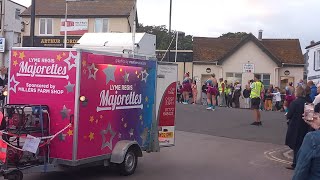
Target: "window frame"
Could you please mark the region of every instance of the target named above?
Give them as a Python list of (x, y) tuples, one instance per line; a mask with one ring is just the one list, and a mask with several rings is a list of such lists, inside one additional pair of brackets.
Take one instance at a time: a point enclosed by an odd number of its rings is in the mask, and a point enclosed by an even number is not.
[[(109, 18), (95, 18), (94, 28), (94, 32), (97, 33), (106, 33), (109, 32), (109, 21), (110, 23)], [(97, 20), (103, 21), (102, 22), (101, 31), (97, 32), (97, 28), (96, 23), (97, 25)], [(107, 28), (106, 32), (104, 32), (104, 23), (105, 19), (107, 22)]]
[(314, 53), (314, 71), (320, 71), (320, 49), (316, 49)]
[[(39, 21), (39, 35), (44, 36), (52, 36), (54, 34), (53, 29), (54, 29), (53, 26), (53, 19), (51, 18), (40, 18)], [(41, 32), (41, 20), (44, 20), (45, 22), (45, 32), (43, 35)], [(51, 20), (51, 34), (48, 33), (48, 20)]]
[[(235, 72), (226, 72), (225, 76), (226, 78), (224, 79), (228, 81), (228, 85), (231, 81), (227, 79), (229, 78), (232, 78), (233, 79), (233, 83), (232, 81), (233, 85), (238, 79), (241, 85), (242, 83), (242, 77), (243, 73)], [(241, 75), (241, 78), (236, 76), (237, 75)], [(227, 76), (230, 75), (231, 75), (232, 73), (232, 76)]]

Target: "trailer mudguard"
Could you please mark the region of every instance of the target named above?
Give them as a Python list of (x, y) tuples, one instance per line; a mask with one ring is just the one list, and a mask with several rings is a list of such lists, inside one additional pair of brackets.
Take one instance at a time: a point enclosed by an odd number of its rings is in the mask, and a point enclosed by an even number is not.
[(112, 153), (111, 157), (110, 162), (118, 164), (122, 163), (127, 152), (130, 147), (134, 148), (134, 152), (135, 151), (137, 156), (140, 157), (142, 157), (142, 151), (140, 147), (136, 141), (122, 140), (124, 141), (119, 141), (114, 148), (112, 152)]

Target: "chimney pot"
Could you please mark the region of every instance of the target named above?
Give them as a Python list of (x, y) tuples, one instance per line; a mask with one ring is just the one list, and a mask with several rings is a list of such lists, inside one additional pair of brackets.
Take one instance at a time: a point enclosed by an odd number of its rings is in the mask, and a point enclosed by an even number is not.
[(315, 43), (315, 41), (313, 39), (310, 43), (310, 45), (314, 45)]
[(259, 30), (259, 34), (258, 39), (261, 40), (262, 40), (263, 34), (263, 30)]

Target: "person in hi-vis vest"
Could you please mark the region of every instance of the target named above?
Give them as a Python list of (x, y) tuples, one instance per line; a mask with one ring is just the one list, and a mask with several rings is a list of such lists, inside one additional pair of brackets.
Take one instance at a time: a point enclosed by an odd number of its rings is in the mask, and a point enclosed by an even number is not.
[(226, 87), (224, 82), (222, 77), (221, 79), (220, 77), (218, 85), (219, 93), (219, 105), (220, 107), (225, 106), (226, 106), (225, 97), (225, 91)]
[(256, 126), (262, 125), (261, 120), (261, 115), (259, 109), (260, 104), (261, 100), (260, 98), (261, 94), (261, 92), (264, 88), (263, 89), (263, 85), (257, 76), (255, 76), (254, 81), (251, 85), (251, 90), (250, 94), (251, 102), (251, 108), (252, 108), (254, 112), (255, 122), (254, 122), (250, 125), (258, 125)]

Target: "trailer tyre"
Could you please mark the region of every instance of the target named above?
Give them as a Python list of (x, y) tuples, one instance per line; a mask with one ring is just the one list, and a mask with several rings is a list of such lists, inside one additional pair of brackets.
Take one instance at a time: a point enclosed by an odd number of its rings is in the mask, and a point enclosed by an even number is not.
[(23, 173), (22, 172), (18, 170), (15, 170), (11, 172), (7, 175), (7, 179), (10, 180), (23, 180)]
[(124, 160), (119, 166), (119, 170), (121, 175), (126, 176), (132, 175), (135, 171), (137, 166), (138, 160), (137, 154), (134, 148), (129, 148), (124, 158)]

